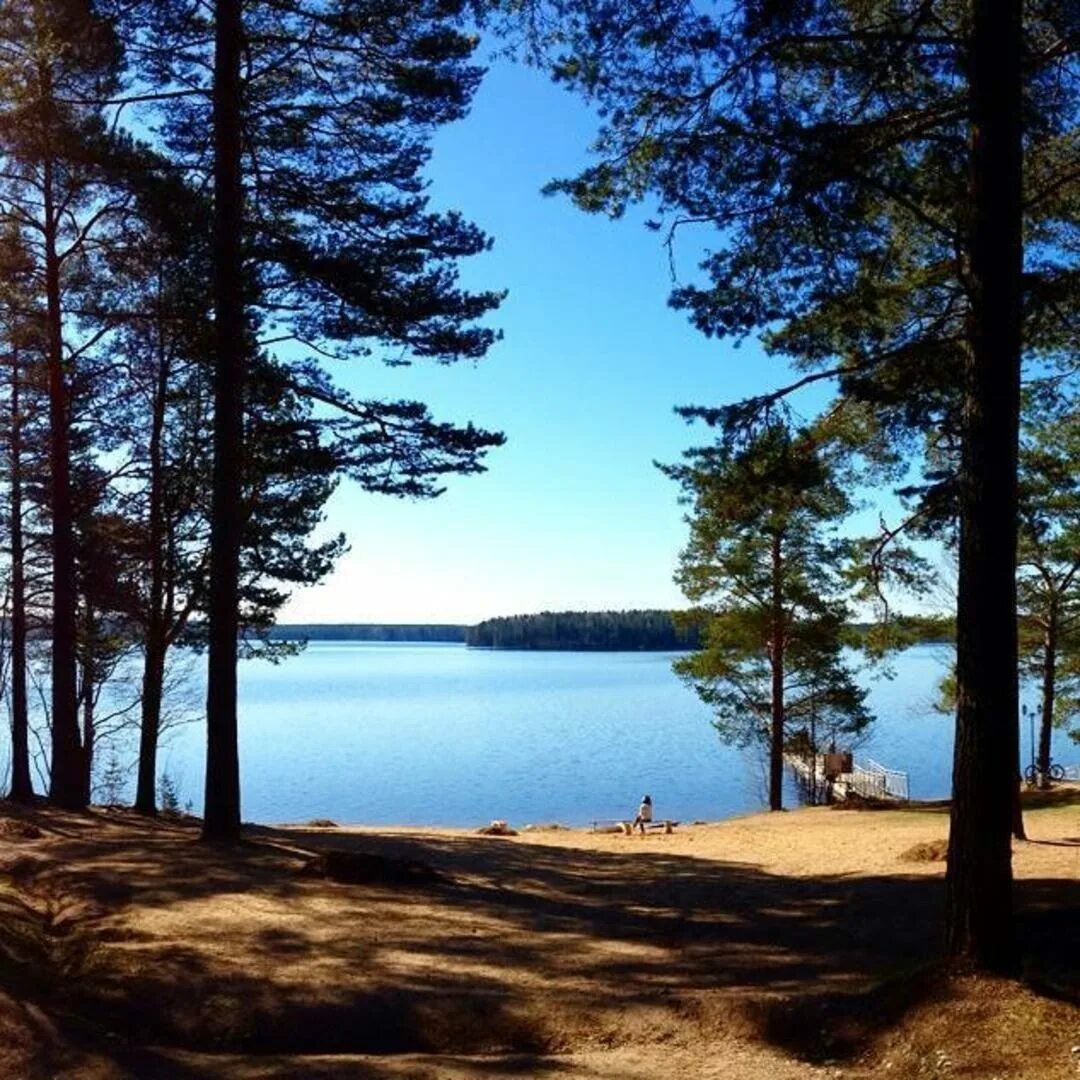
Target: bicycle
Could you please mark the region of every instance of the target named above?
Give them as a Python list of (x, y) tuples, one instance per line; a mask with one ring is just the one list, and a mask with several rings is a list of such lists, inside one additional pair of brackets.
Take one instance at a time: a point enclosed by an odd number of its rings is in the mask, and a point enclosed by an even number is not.
[[(1063, 781), (1065, 778), (1065, 770), (1063, 766), (1057, 763), (1051, 761), (1046, 774), (1047, 778), (1052, 781)], [(1027, 783), (1032, 784), (1036, 783), (1040, 779), (1041, 771), (1036, 764), (1031, 764), (1024, 769), (1024, 778)]]

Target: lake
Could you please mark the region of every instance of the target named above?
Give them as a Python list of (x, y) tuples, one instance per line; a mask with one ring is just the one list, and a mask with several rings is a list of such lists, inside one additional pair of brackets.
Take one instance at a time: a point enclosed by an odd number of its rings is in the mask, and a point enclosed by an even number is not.
[[(765, 798), (764, 769), (757, 755), (722, 745), (709, 723), (709, 711), (671, 671), (672, 653), (529, 652), (470, 649), (458, 644), (312, 642), (302, 654), (278, 664), (248, 660), (240, 665), (240, 724), (244, 819), (249, 821), (296, 822), (323, 816), (344, 823), (475, 826), (499, 817), (519, 826), (547, 821), (580, 826), (594, 819), (632, 817), (642, 793), (652, 794), (658, 818), (714, 819), (759, 809)], [(931, 706), (950, 653), (940, 646), (918, 646), (892, 659), (893, 678), (866, 679), (877, 721), (855, 754), (909, 773), (912, 798), (937, 798), (949, 795), (953, 723)], [(202, 798), (205, 727), (197, 721), (168, 732), (159, 760), (181, 798), (198, 813)], [(192, 655), (188, 693), (195, 713), (201, 701), (203, 659)], [(1056, 732), (1053, 757), (1068, 764), (1080, 761), (1080, 748)], [(0, 732), (0, 783), (6, 775), (6, 732)], [(784, 802), (796, 806), (799, 794), (790, 778)], [(1022, 759), (1031, 757), (1027, 724), (1022, 730)], [(120, 757), (134, 761), (134, 738)], [(133, 774), (129, 773), (126, 798), (133, 796)], [(129, 688), (117, 700), (132, 701)]]
[[(277, 665), (252, 660), (241, 665), (241, 749), (244, 820), (278, 822), (327, 817), (339, 822), (475, 826), (500, 817), (516, 825), (556, 821), (569, 825), (632, 815), (643, 792), (652, 794), (658, 817), (714, 819), (760, 808), (764, 790), (761, 767), (755, 757), (721, 744), (709, 724), (709, 712), (670, 671), (672, 654), (475, 651), (459, 645), (314, 642), (299, 656)], [(951, 769), (952, 720), (934, 712), (930, 704), (947, 658), (944, 648), (920, 645), (894, 658), (895, 678), (873, 682), (870, 703), (880, 720), (857, 754), (908, 772), (914, 798), (946, 797)], [(160, 757), (184, 799), (201, 804), (204, 731), (200, 723), (175, 730)], [(1080, 760), (1080, 750), (1059, 735), (1054, 752), (1066, 761)], [(1024, 760), (1030, 755), (1027, 730), (1023, 732)], [(786, 795), (790, 806), (797, 800), (793, 787)]]

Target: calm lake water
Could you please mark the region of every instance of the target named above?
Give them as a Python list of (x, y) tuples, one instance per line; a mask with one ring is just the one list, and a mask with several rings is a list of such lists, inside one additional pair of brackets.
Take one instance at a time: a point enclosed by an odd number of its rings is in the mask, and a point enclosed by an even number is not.
[[(709, 724), (709, 712), (670, 670), (674, 654), (476, 651), (457, 645), (314, 642), (305, 652), (276, 666), (263, 661), (245, 661), (240, 669), (243, 817), (249, 821), (283, 822), (325, 817), (344, 823), (474, 826), (500, 817), (516, 825), (556, 821), (569, 825), (632, 815), (643, 792), (652, 794), (658, 816), (682, 820), (715, 819), (761, 808), (765, 791), (762, 765), (755, 754), (723, 746)], [(952, 721), (930, 707), (950, 654), (942, 647), (920, 645), (893, 659), (893, 679), (869, 679), (871, 708), (879, 719), (855, 754), (909, 773), (912, 798), (944, 798), (950, 788)], [(159, 760), (185, 802), (201, 807), (205, 732), (202, 722), (183, 725), (168, 734)], [(1080, 749), (1060, 733), (1055, 739), (1054, 758), (1068, 764), (1080, 761)], [(189, 694), (195, 713), (203, 695), (200, 658), (192, 657)], [(8, 757), (5, 730), (0, 732), (0, 782)], [(1021, 732), (1024, 762), (1030, 757), (1027, 725)], [(784, 797), (793, 806), (798, 798), (793, 781)], [(121, 757), (134, 761), (133, 739)], [(133, 700), (130, 688), (117, 700)]]
[[(340, 822), (474, 826), (499, 817), (516, 824), (557, 821), (571, 825), (632, 814), (642, 793), (651, 792), (659, 817), (713, 819), (760, 808), (764, 786), (756, 758), (721, 744), (709, 724), (709, 712), (670, 671), (672, 654), (524, 652), (470, 650), (460, 645), (319, 643), (278, 666), (254, 660), (241, 666), (241, 748), (244, 820), (279, 822), (328, 817)], [(873, 682), (871, 705), (880, 719), (857, 755), (909, 772), (913, 798), (944, 797), (949, 791), (953, 723), (929, 707), (947, 658), (942, 648), (922, 645), (894, 660), (895, 678)], [(184, 798), (201, 804), (204, 729), (197, 723), (173, 732), (161, 758)], [(1054, 750), (1065, 762), (1080, 759), (1080, 750), (1061, 737)]]

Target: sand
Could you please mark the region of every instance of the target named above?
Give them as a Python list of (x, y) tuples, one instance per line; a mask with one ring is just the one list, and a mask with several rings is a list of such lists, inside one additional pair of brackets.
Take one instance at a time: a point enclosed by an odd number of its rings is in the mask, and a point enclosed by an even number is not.
[[(493, 838), (461, 830), (255, 827), (238, 849), (207, 848), (190, 821), (146, 822), (127, 812), (0, 811), (0, 819), (36, 827), (0, 829), (0, 1041), (0, 1076), (175, 1077), (514, 1077), (787, 1079), (791, 1077), (962, 1076), (1016, 1080), (1080, 1075), (1080, 919), (1080, 789), (1063, 788), (1026, 814), (1031, 841), (1013, 846), (1028, 979), (1020, 983), (943, 974), (938, 962), (947, 808), (854, 811), (814, 808), (629, 836), (550, 828)], [(363, 884), (348, 884), (303, 873), (313, 854), (326, 849), (363, 853)], [(399, 874), (404, 863), (431, 871), (429, 884)]]

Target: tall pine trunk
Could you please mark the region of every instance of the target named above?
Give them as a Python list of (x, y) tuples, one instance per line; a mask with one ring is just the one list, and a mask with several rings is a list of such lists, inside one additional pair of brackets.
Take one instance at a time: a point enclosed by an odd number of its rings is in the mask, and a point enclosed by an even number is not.
[(1018, 745), (1018, 706), (1016, 604), (1017, 467), (1021, 336), (1022, 203), (1021, 182), (1021, 0), (973, 0), (973, 27), (970, 48), (971, 170), (970, 264), (967, 275), (971, 312), (964, 390), (964, 434), (960, 478), (960, 566), (957, 617), (957, 702), (950, 840), (947, 874), (946, 945), (952, 957), (986, 971), (1012, 971), (1017, 963), (1012, 901), (1011, 832)]
[(771, 714), (769, 768), (769, 811), (782, 810), (783, 758), (785, 715), (784, 690), (785, 632), (783, 605), (783, 551), (781, 534), (777, 531), (772, 538), (771, 552), (772, 568), (772, 590), (770, 644), (771, 686)]
[(52, 520), (52, 598), (51, 717), (52, 763), (50, 778), (50, 799), (65, 808), (80, 809), (88, 805), (83, 778), (84, 756), (79, 734), (76, 669), (76, 601), (74, 523), (70, 479), (70, 394), (63, 356), (59, 258), (57, 248), (58, 211), (55, 204), (54, 162), (48, 158), (42, 163), (49, 412), (50, 509)]
[(1049, 772), (1051, 761), (1051, 746), (1056, 685), (1057, 637), (1057, 625), (1058, 619), (1056, 605), (1052, 601), (1044, 638), (1042, 697), (1037, 757), (1036, 765), (1039, 777), (1039, 786), (1043, 788), (1049, 787)]
[(158, 360), (153, 401), (152, 422), (149, 444), (149, 516), (150, 584), (144, 648), (139, 756), (135, 810), (151, 816), (156, 813), (156, 764), (160, 730), (167, 644), (167, 621), (165, 609), (165, 548), (163, 440), (169, 369), (163, 344), (159, 341)]
[(10, 799), (26, 802), (34, 798), (30, 766), (26, 659), (26, 613), (25, 558), (22, 513), (22, 459), (21, 372), (17, 348), (12, 354), (11, 377), (11, 417), (9, 431), (9, 489), (11, 572), (11, 714), (12, 774)]
[(213, 280), (215, 318), (214, 447), (211, 539), (207, 711), (207, 760), (203, 838), (209, 840), (236, 840), (240, 831), (240, 803), (237, 716), (237, 658), (239, 557), (242, 525), (241, 500), (245, 326), (242, 275), (241, 97), (240, 66), (243, 32), (241, 0), (215, 0), (215, 62), (213, 92), (214, 179)]
[(159, 740), (164, 682), (165, 650), (161, 634), (150, 627), (145, 647), (142, 686), (141, 718), (136, 797), (134, 807), (137, 812), (148, 815), (156, 815), (157, 808), (156, 793), (157, 755)]

